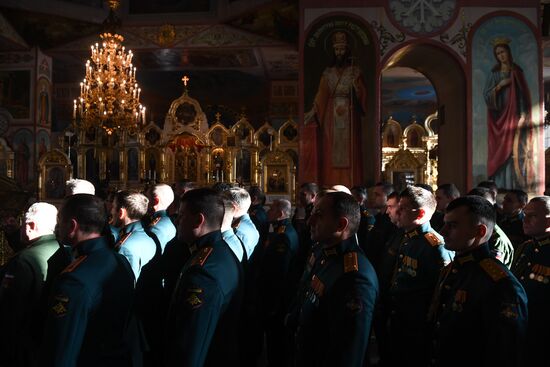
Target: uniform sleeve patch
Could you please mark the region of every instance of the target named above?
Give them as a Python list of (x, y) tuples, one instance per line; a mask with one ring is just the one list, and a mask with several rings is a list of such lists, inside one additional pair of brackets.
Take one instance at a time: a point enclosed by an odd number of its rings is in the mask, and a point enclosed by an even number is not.
[(346, 309), (352, 314), (358, 314), (362, 312), (363, 308), (363, 303), (359, 297), (353, 296), (348, 299), (345, 305)]
[(502, 303), (501, 308), (500, 315), (505, 318), (514, 320), (518, 319), (519, 315), (519, 310), (518, 304), (514, 303)]
[(202, 288), (190, 288), (187, 290), (187, 294), (185, 302), (192, 309), (196, 309), (200, 308), (203, 304), (202, 295), (203, 291)]
[(69, 299), (67, 296), (63, 295), (58, 295), (54, 297), (54, 302), (52, 307), (51, 308), (52, 313), (57, 317), (62, 317), (66, 315), (68, 309)]
[(65, 273), (69, 273), (75, 270), (87, 257), (87, 255), (84, 255), (79, 257), (69, 264), (62, 272), (62, 274)]
[(499, 281), (499, 280), (507, 277), (508, 275), (497, 263), (490, 259), (483, 259), (479, 263), (483, 270), (495, 281)]
[(430, 245), (435, 247), (436, 246), (440, 245), (442, 242), (435, 234), (431, 233), (425, 233), (425, 235), (424, 236)]
[(358, 271), (358, 260), (357, 253), (355, 252), (349, 252), (344, 255), (344, 272), (346, 273), (354, 271)]

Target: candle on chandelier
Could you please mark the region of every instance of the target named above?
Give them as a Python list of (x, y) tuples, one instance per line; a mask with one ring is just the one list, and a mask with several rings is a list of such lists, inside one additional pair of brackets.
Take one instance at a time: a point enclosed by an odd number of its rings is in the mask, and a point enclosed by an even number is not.
[(76, 114), (77, 102), (75, 98), (74, 102), (73, 111), (73, 119), (76, 119)]

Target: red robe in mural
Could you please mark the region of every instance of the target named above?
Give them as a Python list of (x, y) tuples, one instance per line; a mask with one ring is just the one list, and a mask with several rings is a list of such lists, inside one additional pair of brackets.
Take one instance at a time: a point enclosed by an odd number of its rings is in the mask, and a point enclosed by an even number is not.
[[(531, 117), (531, 100), (528, 86), (521, 68), (515, 64), (509, 73), (498, 70), (493, 70), (487, 81), (484, 93), (488, 109), (488, 160), (487, 164), (488, 176), (496, 181), (498, 186), (508, 188), (519, 188), (529, 191), (535, 187), (536, 170), (534, 156), (535, 139)], [(497, 92), (495, 88), (502, 79), (510, 78), (511, 83)]]
[[(319, 183), (326, 186), (341, 184), (351, 187), (363, 181), (362, 171), (361, 132), (367, 104), (367, 96), (365, 82), (360, 68), (355, 66), (341, 67), (332, 67), (325, 69), (322, 75), (312, 111), (319, 125), (320, 138), (317, 148), (319, 173)], [(306, 116), (306, 123), (311, 122), (310, 116)], [(304, 135), (302, 139), (312, 139)], [(312, 162), (317, 160), (312, 158)]]

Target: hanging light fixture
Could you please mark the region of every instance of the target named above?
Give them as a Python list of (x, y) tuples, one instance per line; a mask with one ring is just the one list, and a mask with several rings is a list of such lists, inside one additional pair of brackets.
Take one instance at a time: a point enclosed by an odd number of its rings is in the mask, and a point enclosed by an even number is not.
[(109, 16), (104, 22), (104, 31), (100, 36), (101, 42), (91, 46), (91, 57), (86, 62), (85, 68), (86, 70), (85, 77), (80, 84), (80, 97), (74, 100), (73, 111), (73, 119), (76, 127), (87, 129), (98, 126), (102, 128), (110, 135), (117, 129), (127, 129), (134, 130), (146, 122), (145, 107), (139, 102), (141, 90), (136, 80), (136, 73), (137, 69), (132, 63), (133, 54), (131, 50), (126, 50), (122, 44), (124, 37), (116, 33), (116, 29), (120, 26), (120, 21), (115, 12), (119, 5), (119, 0), (108, 0), (110, 11)]

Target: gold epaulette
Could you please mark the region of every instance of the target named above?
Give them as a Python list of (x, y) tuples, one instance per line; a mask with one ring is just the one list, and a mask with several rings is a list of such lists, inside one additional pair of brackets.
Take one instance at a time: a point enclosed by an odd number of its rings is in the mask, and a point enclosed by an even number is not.
[(357, 253), (355, 252), (349, 252), (344, 255), (344, 272), (346, 273), (354, 271), (358, 271), (358, 260)]
[(213, 247), (205, 247), (203, 248), (202, 248), (200, 253), (195, 257), (193, 259), (190, 265), (191, 266), (198, 265), (203, 266), (206, 261), (212, 252), (213, 251)]
[(495, 282), (507, 277), (509, 275), (501, 268), (500, 268), (498, 264), (491, 259), (482, 259), (479, 264), (482, 268)]
[(162, 217), (158, 217), (156, 218), (150, 223), (150, 227), (156, 226), (156, 224), (158, 224), (160, 222), (161, 218)]
[(443, 242), (434, 234), (429, 232), (424, 234), (425, 239), (427, 240), (430, 245), (434, 247), (439, 245)]
[(277, 232), (278, 234), (282, 234), (285, 233), (286, 226), (282, 225), (278, 227)]
[(364, 210), (363, 212), (362, 210), (362, 216), (367, 217), (369, 216), (369, 214), (368, 210)]
[(71, 272), (77, 268), (87, 257), (87, 255), (84, 255), (79, 257), (69, 264), (62, 272), (62, 274)]

